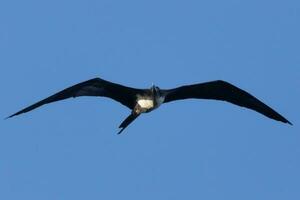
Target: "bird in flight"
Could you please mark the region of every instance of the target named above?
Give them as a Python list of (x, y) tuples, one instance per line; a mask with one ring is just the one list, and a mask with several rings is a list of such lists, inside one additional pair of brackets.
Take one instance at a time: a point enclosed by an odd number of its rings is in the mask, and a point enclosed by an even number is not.
[(94, 78), (72, 86), (61, 91), (28, 107), (25, 108), (6, 118), (9, 118), (28, 112), (41, 106), (50, 103), (73, 97), (73, 98), (81, 96), (94, 96), (107, 97), (119, 102), (130, 109), (131, 109), (131, 114), (119, 125), (120, 131), (117, 133), (119, 134), (132, 122), (143, 113), (147, 113), (152, 111), (157, 108), (162, 104), (178, 100), (191, 99), (208, 99), (226, 101), (239, 106), (251, 109), (266, 116), (266, 117), (292, 125), (289, 121), (277, 112), (252, 95), (245, 91), (227, 82), (220, 80), (196, 84), (183, 86), (171, 89), (161, 89), (154, 85), (149, 89), (141, 89), (133, 88), (114, 83), (98, 78)]

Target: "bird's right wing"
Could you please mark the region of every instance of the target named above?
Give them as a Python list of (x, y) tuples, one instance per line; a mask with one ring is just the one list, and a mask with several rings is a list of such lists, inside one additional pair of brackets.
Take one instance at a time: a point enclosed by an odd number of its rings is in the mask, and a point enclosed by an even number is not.
[(136, 94), (144, 90), (127, 87), (119, 84), (114, 83), (98, 78), (93, 79), (89, 80), (75, 85), (65, 89), (51, 96), (23, 109), (20, 111), (8, 117), (9, 118), (24, 113), (28, 112), (43, 105), (57, 101), (58, 101), (73, 97), (86, 96), (97, 96), (108, 97), (113, 99), (117, 101), (131, 109), (135, 106)]
[(226, 101), (239, 106), (248, 108), (256, 111), (272, 119), (286, 123), (292, 124), (281, 115), (271, 108), (247, 92), (229, 83), (224, 81), (218, 80), (219, 81), (214, 81), (203, 83), (183, 86), (176, 88), (168, 90), (163, 90), (164, 95), (165, 93), (165, 98), (164, 102), (166, 103), (172, 101), (186, 99), (190, 98), (203, 99), (209, 99)]

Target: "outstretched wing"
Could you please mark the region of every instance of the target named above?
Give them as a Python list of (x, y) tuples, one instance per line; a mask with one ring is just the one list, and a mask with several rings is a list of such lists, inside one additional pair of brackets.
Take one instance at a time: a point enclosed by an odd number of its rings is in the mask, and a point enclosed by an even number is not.
[(224, 81), (219, 80), (215, 81), (197, 84), (183, 86), (176, 88), (168, 90), (162, 90), (165, 94), (165, 103), (167, 102), (191, 98), (202, 99), (209, 99), (226, 101), (242, 107), (245, 107), (256, 111), (272, 119), (286, 123), (292, 124), (281, 115), (271, 108), (259, 100), (255, 97), (243, 90), (229, 83)]
[(136, 98), (136, 94), (144, 90), (127, 87), (98, 78), (92, 79), (75, 85), (65, 89), (51, 96), (32, 105), (23, 109), (7, 118), (10, 118), (17, 115), (28, 112), (43, 105), (57, 101), (63, 100), (71, 97), (88, 96), (97, 96), (108, 97), (113, 99), (117, 101), (131, 109), (133, 109), (135, 102)]

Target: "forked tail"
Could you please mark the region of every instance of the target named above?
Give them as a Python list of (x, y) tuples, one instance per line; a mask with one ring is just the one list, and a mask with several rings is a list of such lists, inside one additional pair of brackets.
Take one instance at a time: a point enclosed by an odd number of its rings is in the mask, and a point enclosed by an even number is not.
[(117, 133), (120, 134), (121, 134), (125, 128), (137, 118), (140, 114), (132, 113), (121, 123), (122, 124), (118, 127), (122, 129)]

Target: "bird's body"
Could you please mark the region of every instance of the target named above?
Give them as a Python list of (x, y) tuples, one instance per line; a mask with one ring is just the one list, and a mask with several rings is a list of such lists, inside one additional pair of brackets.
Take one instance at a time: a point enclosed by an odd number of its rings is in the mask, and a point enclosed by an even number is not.
[(140, 89), (127, 87), (122, 85), (110, 82), (99, 78), (95, 78), (75, 85), (65, 89), (16, 113), (8, 117), (9, 118), (32, 110), (43, 105), (72, 97), (87, 96), (99, 96), (112, 98), (132, 110), (131, 113), (121, 124), (118, 128), (121, 128), (120, 133), (141, 114), (150, 112), (157, 108), (164, 103), (192, 98), (197, 99), (210, 99), (226, 101), (234, 104), (254, 110), (272, 119), (291, 124), (290, 122), (274, 110), (250, 94), (225, 81), (213, 81), (209, 82), (183, 86), (174, 89), (162, 90), (154, 85), (149, 89)]
[(149, 112), (150, 110), (154, 109), (154, 100), (152, 99), (142, 98), (137, 101), (137, 105), (139, 105), (143, 110), (144, 108), (145, 112)]
[(156, 93), (150, 92), (150, 94), (148, 93), (147, 95), (143, 96), (137, 95), (137, 99), (135, 107), (139, 107), (142, 110), (141, 113), (145, 113), (150, 112), (155, 109), (159, 107), (164, 101), (164, 95), (161, 95)]

